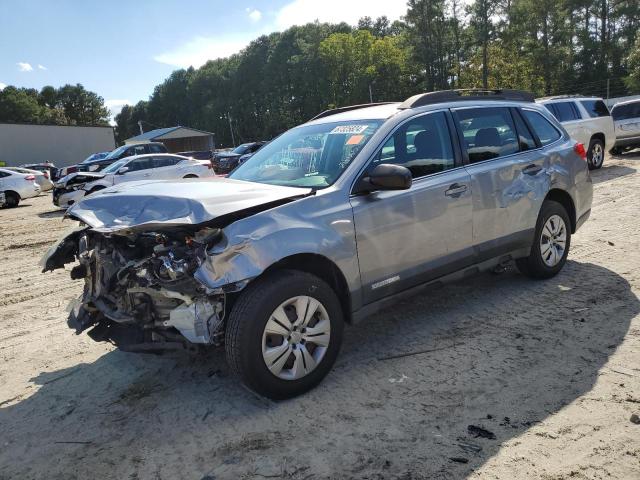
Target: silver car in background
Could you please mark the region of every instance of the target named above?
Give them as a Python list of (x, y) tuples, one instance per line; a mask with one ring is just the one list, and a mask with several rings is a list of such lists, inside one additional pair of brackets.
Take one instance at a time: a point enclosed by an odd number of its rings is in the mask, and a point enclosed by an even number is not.
[(640, 99), (616, 103), (611, 111), (615, 126), (616, 138), (615, 146), (612, 151), (614, 153), (620, 153), (640, 147)]
[(0, 206), (13, 207), (17, 207), (22, 200), (38, 196), (41, 192), (39, 185), (37, 184), (35, 175), (22, 173), (6, 168), (0, 168), (0, 193), (2, 196)]
[(591, 210), (592, 186), (584, 145), (574, 142), (550, 112), (523, 91), (447, 91), (418, 95), (400, 103), (357, 106), (328, 111), (276, 138), (225, 178), (116, 185), (81, 200), (67, 211), (67, 216), (82, 223), (52, 248), (43, 261), (44, 272), (75, 263), (70, 275), (85, 282), (85, 290), (72, 309), (67, 323), (78, 333), (86, 330), (95, 341), (109, 341), (128, 351), (149, 352), (179, 348), (194, 349), (224, 345), (230, 367), (251, 389), (275, 399), (298, 395), (317, 385), (332, 367), (340, 348), (344, 323), (355, 323), (386, 305), (423, 288), (515, 262), (524, 274), (541, 280), (556, 275), (566, 262), (572, 235), (588, 219)]
[(13, 171), (27, 175), (31, 175), (35, 177), (35, 182), (39, 185), (41, 192), (52, 190), (53, 188), (53, 182), (49, 179), (49, 175), (47, 171), (43, 171), (35, 170), (30, 169), (21, 167), (3, 167), (7, 170)]

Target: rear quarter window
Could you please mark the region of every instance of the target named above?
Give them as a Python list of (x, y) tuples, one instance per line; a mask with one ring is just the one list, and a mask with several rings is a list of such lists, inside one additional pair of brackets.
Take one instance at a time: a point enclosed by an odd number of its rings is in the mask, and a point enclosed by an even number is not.
[(615, 106), (614, 107), (611, 112), (611, 114), (614, 120), (624, 120), (636, 118), (640, 118), (640, 102), (636, 102), (638, 103), (633, 103)]
[(564, 122), (576, 120), (580, 119), (581, 117), (575, 104), (571, 100), (566, 102), (557, 102), (544, 105), (560, 122)]
[(605, 104), (602, 100), (585, 100), (580, 102), (586, 110), (590, 117), (593, 118), (610, 116), (610, 112)]
[(530, 110), (522, 110), (522, 112), (525, 117), (538, 137), (542, 146), (548, 145), (558, 140), (561, 136), (560, 132), (542, 115), (540, 113)]

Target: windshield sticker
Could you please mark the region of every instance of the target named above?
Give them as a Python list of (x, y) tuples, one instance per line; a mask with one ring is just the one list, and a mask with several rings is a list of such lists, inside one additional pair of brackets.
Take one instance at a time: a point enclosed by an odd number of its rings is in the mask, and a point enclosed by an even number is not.
[(346, 145), (356, 145), (358, 144), (364, 139), (364, 135), (352, 135), (346, 143)]
[(342, 125), (334, 128), (329, 134), (350, 134), (355, 135), (363, 133), (368, 127), (368, 125)]

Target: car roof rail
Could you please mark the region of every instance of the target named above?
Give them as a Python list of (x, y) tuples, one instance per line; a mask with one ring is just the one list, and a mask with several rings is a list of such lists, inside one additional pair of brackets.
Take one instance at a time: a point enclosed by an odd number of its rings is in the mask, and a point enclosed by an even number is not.
[(563, 95), (558, 95), (543, 97), (538, 98), (538, 100), (544, 101), (549, 100), (568, 99), (577, 98), (600, 98), (598, 97), (592, 97), (586, 96), (579, 94), (561, 94)]
[(316, 120), (322, 118), (332, 115), (358, 109), (376, 106), (392, 104), (398, 102), (379, 102), (375, 103), (371, 103), (355, 105), (326, 110), (315, 116), (308, 121)]
[(437, 91), (415, 95), (404, 101), (398, 108), (403, 109), (415, 108), (428, 105), (447, 102), (478, 100), (502, 100), (528, 102), (535, 102), (535, 97), (532, 93), (520, 90), (502, 89), (458, 89), (454, 90), (447, 90)]

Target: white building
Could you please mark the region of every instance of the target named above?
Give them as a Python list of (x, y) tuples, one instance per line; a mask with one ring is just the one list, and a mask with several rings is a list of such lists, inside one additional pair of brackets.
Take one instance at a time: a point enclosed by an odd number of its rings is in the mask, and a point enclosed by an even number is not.
[(0, 162), (4, 162), (8, 166), (16, 166), (27, 163), (52, 162), (58, 167), (77, 164), (93, 153), (109, 151), (115, 149), (115, 140), (113, 127), (56, 126), (51, 125), (15, 124), (0, 123)]

